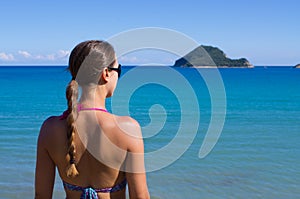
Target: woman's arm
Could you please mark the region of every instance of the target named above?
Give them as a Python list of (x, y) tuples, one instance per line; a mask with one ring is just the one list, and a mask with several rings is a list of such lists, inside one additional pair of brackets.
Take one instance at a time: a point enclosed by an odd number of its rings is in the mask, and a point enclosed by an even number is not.
[(45, 121), (41, 128), (40, 133), (38, 138), (37, 149), (36, 169), (35, 174), (35, 198), (38, 199), (40, 198), (45, 199), (52, 198), (53, 189), (55, 177), (55, 165), (49, 154), (47, 150), (47, 144), (49, 144), (48, 140), (49, 134), (50, 133), (49, 128), (47, 128), (49, 121), (50, 120), (46, 121)]
[(126, 177), (128, 182), (128, 186), (130, 199), (150, 199), (150, 195), (149, 194), (146, 180), (146, 176), (144, 162), (144, 145), (140, 126), (139, 125), (134, 119), (132, 122), (133, 126), (132, 131), (130, 133), (129, 143), (128, 147), (128, 151), (126, 161)]
[(146, 181), (146, 177), (145, 173), (126, 173), (126, 177), (128, 182), (129, 195), (130, 199), (150, 199), (150, 195), (149, 194), (147, 185)]

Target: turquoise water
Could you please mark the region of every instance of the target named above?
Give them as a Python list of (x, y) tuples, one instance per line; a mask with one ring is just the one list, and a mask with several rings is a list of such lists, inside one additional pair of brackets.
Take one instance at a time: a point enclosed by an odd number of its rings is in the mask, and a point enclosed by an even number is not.
[[(225, 87), (227, 103), (225, 123), (221, 135), (212, 151), (203, 159), (198, 158), (198, 154), (210, 122), (212, 102), (207, 88), (201, 76), (195, 69), (176, 69), (191, 85), (197, 97), (200, 111), (200, 118), (199, 127), (196, 134), (188, 148), (181, 157), (169, 165), (161, 169), (147, 173), (148, 184), (152, 198), (300, 198), (300, 192), (300, 144), (300, 70), (287, 67), (257, 67), (253, 69), (219, 69)], [(41, 124), (49, 115), (59, 115), (66, 108), (65, 95), (65, 88), (70, 78), (64, 67), (0, 67), (0, 83), (1, 87), (0, 110), (0, 198), (33, 198), (34, 192), (34, 176), (37, 135)], [(153, 118), (167, 119), (160, 131), (145, 139), (145, 153), (155, 151), (163, 147), (176, 137), (176, 133), (180, 126), (182, 102), (177, 97), (182, 94), (175, 93), (166, 85), (160, 85), (154, 82), (140, 87), (131, 95), (129, 106), (129, 113), (144, 127), (150, 124), (149, 109), (153, 104), (160, 104), (165, 110), (153, 112)], [(61, 181), (57, 177), (55, 185), (54, 198), (64, 198)], [(188, 118), (192, 122), (196, 107), (190, 107)], [(175, 77), (172, 85), (180, 87), (180, 82)], [(108, 109), (112, 110), (111, 103), (114, 99), (107, 102)], [(152, 67), (151, 70), (163, 71), (163, 68)], [(125, 67), (125, 72), (134, 69), (131, 67)], [(154, 124), (151, 128), (155, 129), (160, 124)], [(144, 68), (147, 77), (149, 68)], [(116, 97), (119, 91), (122, 95), (122, 90), (117, 90)], [(117, 104), (122, 108), (125, 104)], [(150, 161), (146, 164), (156, 164)], [(209, 69), (199, 69), (204, 71)], [(122, 78), (126, 77), (127, 72)]]

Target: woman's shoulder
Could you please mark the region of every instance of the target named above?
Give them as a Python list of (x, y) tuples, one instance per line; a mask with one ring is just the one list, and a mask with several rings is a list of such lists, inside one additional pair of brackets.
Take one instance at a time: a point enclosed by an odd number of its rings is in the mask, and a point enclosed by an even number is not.
[(138, 121), (133, 118), (129, 116), (116, 116), (115, 114), (116, 119), (117, 117), (117, 122), (126, 124), (132, 126), (136, 127), (140, 127), (139, 123), (138, 122)]
[(65, 130), (65, 122), (62, 120), (61, 120), (60, 116), (51, 116), (44, 120), (44, 121), (41, 126), (39, 136), (39, 138), (44, 139), (49, 141), (53, 138), (62, 135), (62, 133), (61, 132)]
[(119, 129), (121, 133), (120, 136), (121, 139), (128, 144), (126, 148), (130, 151), (136, 150), (134, 149), (143, 147), (143, 140), (141, 128), (138, 122), (134, 119), (128, 116), (116, 116), (116, 122)]
[(144, 150), (143, 138), (141, 128), (138, 122), (139, 121), (137, 121), (131, 117), (127, 116), (117, 116), (116, 119), (118, 127), (121, 131), (122, 136), (121, 137), (123, 141), (127, 143), (127, 151), (135, 153), (142, 154)]
[(49, 129), (54, 128), (58, 128), (62, 126), (64, 122), (63, 121), (61, 118), (61, 116), (50, 116), (46, 119), (45, 119), (43, 123), (41, 128), (43, 129), (44, 128)]
[(139, 124), (136, 120), (129, 116), (115, 116), (116, 123), (117, 125), (124, 133), (132, 135), (133, 133), (135, 134), (139, 134), (139, 136), (141, 132), (141, 128)]

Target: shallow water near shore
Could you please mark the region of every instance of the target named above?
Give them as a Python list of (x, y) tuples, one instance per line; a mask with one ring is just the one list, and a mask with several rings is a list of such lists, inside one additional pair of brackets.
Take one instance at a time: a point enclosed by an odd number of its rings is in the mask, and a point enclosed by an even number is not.
[[(211, 102), (209, 93), (203, 80), (196, 69), (188, 68), (175, 68), (189, 83), (193, 89), (199, 102), (200, 118), (199, 127), (192, 142), (182, 156), (167, 166), (158, 170), (147, 173), (148, 185), (152, 198), (224, 198), (296, 198), (300, 196), (300, 157), (300, 69), (294, 69), (290, 67), (256, 67), (251, 69), (241, 68), (223, 68), (219, 69), (225, 87), (227, 104), (225, 122), (221, 135), (213, 149), (205, 158), (199, 158), (198, 154), (211, 120)], [(0, 187), (1, 191), (0, 198), (34, 198), (34, 176), (37, 136), (42, 122), (51, 115), (59, 115), (66, 109), (65, 89), (70, 77), (64, 66), (58, 67), (14, 67), (0, 67), (0, 83), (1, 87), (0, 110)], [(117, 106), (129, 106), (129, 113), (145, 128), (152, 121), (148, 111), (153, 105), (160, 104), (165, 110), (161, 115), (158, 108), (152, 118), (166, 115), (166, 120), (162, 129), (153, 136), (145, 138), (145, 152), (148, 153), (160, 149), (176, 138), (176, 134), (181, 125), (182, 102), (177, 98), (178, 93), (173, 93), (166, 85), (162, 86), (152, 83), (141, 87), (134, 92), (130, 99), (130, 104), (121, 104)], [(61, 180), (56, 178), (53, 198), (65, 198)], [(190, 107), (187, 121), (193, 121), (195, 107)], [(147, 130), (151, 132), (152, 127), (154, 132), (160, 124), (153, 123)], [(107, 101), (107, 107), (110, 112), (114, 109), (110, 106), (113, 99)], [(124, 67), (124, 77), (133, 67)], [(173, 85), (180, 87), (180, 83), (174, 79)], [(149, 67), (158, 71), (164, 71), (159, 67)], [(149, 68), (145, 67), (145, 76)], [(155, 162), (145, 162), (150, 165)], [(186, 128), (187, 134), (190, 129)]]

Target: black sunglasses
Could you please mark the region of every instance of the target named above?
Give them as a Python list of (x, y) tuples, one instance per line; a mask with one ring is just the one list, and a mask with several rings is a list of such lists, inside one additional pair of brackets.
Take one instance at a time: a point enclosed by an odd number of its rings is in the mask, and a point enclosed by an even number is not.
[(119, 68), (107, 67), (109, 70), (113, 70), (117, 72), (118, 74), (118, 78), (120, 78), (121, 72), (121, 64), (119, 64), (118, 67)]

